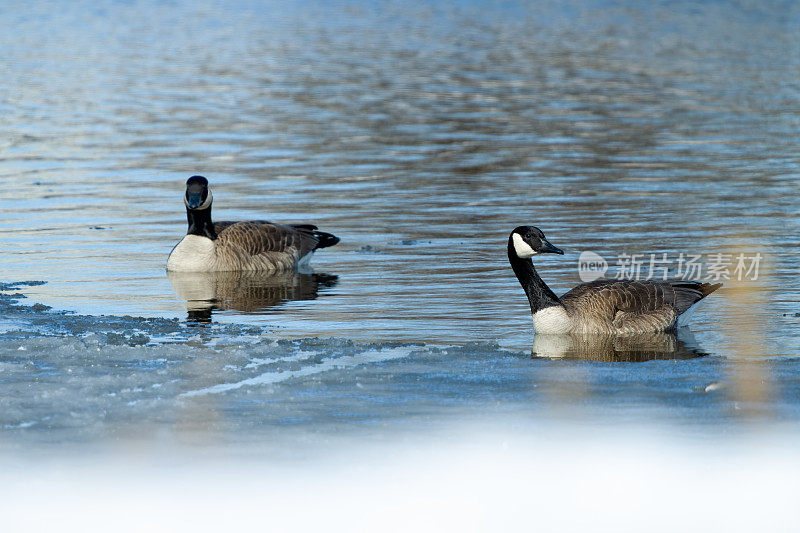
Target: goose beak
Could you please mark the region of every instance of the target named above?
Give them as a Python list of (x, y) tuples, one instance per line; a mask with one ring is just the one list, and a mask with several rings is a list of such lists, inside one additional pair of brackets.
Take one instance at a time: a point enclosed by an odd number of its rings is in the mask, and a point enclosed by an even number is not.
[(546, 239), (542, 239), (542, 246), (536, 251), (539, 253), (553, 253), (561, 255), (564, 255), (564, 251), (558, 248), (553, 245)]
[(202, 204), (202, 200), (201, 193), (187, 193), (186, 197), (186, 201), (187, 205), (190, 209), (195, 209)]

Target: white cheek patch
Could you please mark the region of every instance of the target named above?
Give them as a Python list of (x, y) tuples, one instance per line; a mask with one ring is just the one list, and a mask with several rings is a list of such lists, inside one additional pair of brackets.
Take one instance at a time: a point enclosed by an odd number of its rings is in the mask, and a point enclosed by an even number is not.
[(514, 233), (512, 238), (514, 246), (515, 251), (518, 257), (525, 259), (537, 254), (537, 253), (530, 245), (526, 243), (520, 235), (516, 233)]
[[(206, 209), (211, 206), (213, 198), (213, 196), (211, 191), (209, 188), (206, 200), (199, 206), (194, 209), (199, 210)], [(187, 207), (189, 207), (186, 199), (186, 195), (184, 195), (184, 202)]]

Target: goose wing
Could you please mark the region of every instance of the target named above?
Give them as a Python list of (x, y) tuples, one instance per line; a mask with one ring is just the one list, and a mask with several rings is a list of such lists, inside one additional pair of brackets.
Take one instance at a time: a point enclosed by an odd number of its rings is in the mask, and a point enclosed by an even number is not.
[(294, 226), (278, 224), (265, 221), (245, 221), (241, 222), (215, 222), (215, 230), (218, 236), (218, 247), (243, 260), (247, 258), (258, 256), (274, 256), (278, 254), (284, 254), (292, 256), (295, 260), (306, 255), (316, 248), (318, 241), (309, 225)]
[(700, 300), (722, 285), (688, 281), (669, 281), (599, 280), (594, 282), (579, 285), (561, 297), (561, 301), (567, 309), (572, 314), (582, 323), (592, 325), (592, 329), (605, 329), (611, 331), (631, 333), (649, 331), (661, 331), (673, 328), (679, 316)]

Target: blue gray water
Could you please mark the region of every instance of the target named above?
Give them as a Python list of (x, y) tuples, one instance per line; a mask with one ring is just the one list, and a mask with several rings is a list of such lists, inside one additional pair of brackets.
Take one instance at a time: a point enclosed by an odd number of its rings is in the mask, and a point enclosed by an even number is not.
[[(717, 427), (723, 432), (753, 419), (790, 425), (800, 420), (800, 296), (797, 283), (800, 69), (800, 10), (791, 2), (490, 2), (224, 2), (140, 2), (5, 2), (0, 9), (0, 217), (2, 231), (0, 322), (0, 429), (5, 445), (87, 443), (129, 438), (200, 442), (248, 442), (285, 434), (324, 441), (332, 435), (432, 431), (444, 421), (506, 415), (526, 428), (550, 421)], [(590, 250), (607, 259), (615, 276), (626, 253), (667, 258), (674, 276), (680, 254), (701, 254), (706, 269), (715, 254), (763, 256), (757, 279), (729, 280), (696, 311), (688, 337), (656, 341), (660, 359), (633, 363), (608, 346), (563, 350), (534, 340), (526, 301), (506, 262), (505, 247), (510, 230), (521, 224), (537, 224), (567, 255), (537, 262), (544, 279), (560, 294), (579, 282), (578, 254)], [(188, 286), (216, 292), (214, 308), (186, 302), (184, 285), (164, 273), (166, 256), (185, 231), (182, 185), (191, 174), (204, 174), (213, 184), (216, 218), (311, 222), (341, 237), (341, 244), (316, 254), (312, 273), (280, 280), (236, 279), (191, 281)]]

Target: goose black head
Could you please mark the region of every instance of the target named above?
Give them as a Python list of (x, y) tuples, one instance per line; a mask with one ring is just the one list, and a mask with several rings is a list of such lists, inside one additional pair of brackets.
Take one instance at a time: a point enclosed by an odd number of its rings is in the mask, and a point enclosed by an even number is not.
[(546, 253), (564, 254), (564, 251), (552, 245), (545, 237), (543, 233), (539, 228), (531, 226), (519, 226), (513, 230), (509, 239), (509, 252), (514, 251), (515, 255), (521, 259), (527, 259), (537, 254)]
[(202, 176), (196, 175), (191, 177), (187, 180), (184, 200), (186, 207), (190, 210), (203, 210), (209, 208), (212, 203), (213, 197), (208, 185), (208, 180)]

